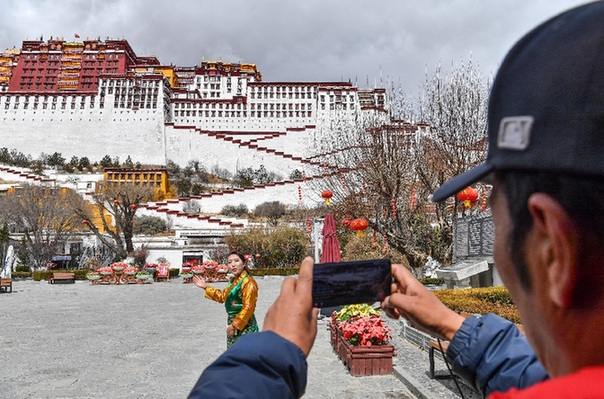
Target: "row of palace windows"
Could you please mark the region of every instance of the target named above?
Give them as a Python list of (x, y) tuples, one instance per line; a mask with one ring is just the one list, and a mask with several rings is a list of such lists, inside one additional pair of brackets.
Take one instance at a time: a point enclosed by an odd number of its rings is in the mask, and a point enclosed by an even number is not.
[(248, 96), (252, 99), (259, 98), (257, 99), (277, 98), (275, 99), (285, 98), (294, 99), (292, 98), (299, 99), (312, 99), (316, 98), (316, 94), (314, 93), (274, 93), (273, 92), (267, 93), (266, 92), (260, 93), (256, 93), (250, 92)]
[[(189, 102), (185, 103), (180, 103), (176, 102), (174, 105), (174, 109), (178, 110), (180, 108), (185, 109), (215, 109), (217, 108), (222, 110), (223, 108), (227, 110), (236, 108), (238, 110), (247, 108), (246, 104), (236, 103), (238, 104), (224, 103), (193, 103)], [(306, 110), (304, 109), (312, 110), (312, 103), (276, 103), (278, 104), (270, 103), (250, 103), (250, 109), (253, 110), (257, 109), (260, 110), (264, 109), (265, 110)]]
[[(346, 102), (346, 101), (349, 96), (349, 102), (354, 104), (355, 100), (355, 96), (353, 95), (348, 96), (344, 95), (333, 95), (333, 94), (328, 96), (329, 98), (329, 102)], [(320, 102), (325, 102), (327, 96), (325, 95), (321, 95), (320, 98)]]
[(129, 80), (104, 80), (100, 83), (102, 87), (108, 86), (109, 87), (126, 87), (131, 86), (152, 87), (160, 87), (160, 82), (156, 80), (153, 81), (147, 80), (136, 82), (133, 80), (127, 79)]
[[(203, 111), (175, 111), (175, 117), (219, 117), (219, 118), (223, 117), (227, 118), (242, 117), (247, 118), (248, 113), (245, 111)], [(256, 117), (260, 118), (265, 117), (288, 118), (299, 117), (303, 118), (312, 117), (312, 111), (260, 111), (250, 111), (250, 117)]]
[(140, 173), (132, 174), (134, 173), (117, 172), (119, 173), (107, 172), (107, 180), (133, 180), (133, 178), (139, 180), (141, 179), (141, 175), (143, 180), (161, 180), (162, 174), (153, 172), (149, 173)]
[(288, 86), (287, 88), (284, 86), (264, 86), (260, 87), (256, 86), (250, 86), (250, 92), (255, 93), (267, 93), (274, 92), (278, 93), (279, 92), (283, 93), (287, 92), (302, 93), (306, 92), (309, 93), (315, 93), (314, 87), (306, 86), (295, 86), (297, 87)]

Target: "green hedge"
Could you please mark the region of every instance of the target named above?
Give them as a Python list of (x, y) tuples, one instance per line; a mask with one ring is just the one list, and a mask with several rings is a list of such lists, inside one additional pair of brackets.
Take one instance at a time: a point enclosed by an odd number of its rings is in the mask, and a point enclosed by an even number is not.
[(24, 272), (26, 271), (16, 271), (11, 273), (11, 278), (15, 279), (18, 278), (31, 278), (32, 276), (32, 272), (30, 271)]
[(433, 293), (447, 306), (455, 311), (460, 312), (483, 314), (492, 313), (496, 314), (515, 323), (521, 323), (519, 314), (517, 309), (513, 303), (508, 291), (505, 287), (489, 287), (485, 288), (457, 289), (438, 290)]
[(299, 268), (298, 267), (294, 268), (258, 268), (250, 269), (250, 274), (253, 276), (266, 276), (270, 275), (275, 276), (286, 276), (295, 275), (299, 273)]
[(37, 271), (32, 272), (32, 276), (35, 281), (41, 281), (49, 279), (49, 273), (56, 272), (66, 272), (75, 273), (75, 280), (86, 280), (86, 274), (90, 271), (87, 269), (78, 269), (72, 270), (58, 269), (49, 271), (45, 270)]
[(442, 285), (444, 284), (444, 280), (439, 278), (421, 278), (420, 281), (422, 284), (427, 285)]

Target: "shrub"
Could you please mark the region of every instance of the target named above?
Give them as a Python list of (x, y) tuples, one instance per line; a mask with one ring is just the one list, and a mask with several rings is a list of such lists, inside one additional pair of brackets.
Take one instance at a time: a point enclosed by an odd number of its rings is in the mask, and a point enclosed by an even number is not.
[(420, 281), (422, 284), (427, 285), (440, 285), (444, 284), (444, 280), (439, 278), (421, 278)]
[(462, 312), (482, 314), (493, 313), (498, 315), (515, 323), (521, 323), (517, 308), (513, 304), (506, 287), (488, 287), (486, 288), (458, 289), (439, 290), (433, 292), (446, 306), (458, 312)]
[(249, 270), (252, 276), (265, 276), (269, 275), (278, 276), (286, 276), (295, 275), (299, 273), (299, 268), (295, 267), (295, 268), (257, 268)]
[(86, 274), (91, 271), (87, 269), (78, 269), (76, 270), (53, 270), (49, 271), (45, 270), (38, 270), (33, 272), (32, 275), (34, 281), (40, 281), (49, 279), (49, 273), (58, 272), (67, 272), (74, 273), (76, 280), (86, 280)]
[(254, 264), (256, 268), (279, 268), (298, 267), (307, 253), (309, 242), (304, 232), (296, 228), (283, 227), (268, 231), (257, 228), (251, 229), (241, 234), (231, 235), (224, 237), (229, 248), (248, 254), (255, 255), (259, 253), (260, 257), (254, 259)]

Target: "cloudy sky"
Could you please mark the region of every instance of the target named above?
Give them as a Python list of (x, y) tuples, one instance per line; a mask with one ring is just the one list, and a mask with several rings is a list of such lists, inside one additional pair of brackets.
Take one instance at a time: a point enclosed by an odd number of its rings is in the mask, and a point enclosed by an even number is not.
[(22, 40), (53, 36), (73, 40), (76, 33), (82, 38), (126, 38), (138, 55), (156, 55), (163, 64), (190, 66), (201, 63), (202, 58), (257, 64), (265, 81), (351, 81), (362, 87), (380, 82), (380, 78), (399, 82), (406, 92), (414, 96), (426, 73), (431, 74), (439, 62), (446, 69), (470, 58), (479, 65), (485, 76), (494, 73), (506, 52), (514, 42), (535, 25), (560, 12), (585, 1), (571, 0), (304, 0), (226, 0), (1, 0), (0, 29), (0, 49), (20, 47)]

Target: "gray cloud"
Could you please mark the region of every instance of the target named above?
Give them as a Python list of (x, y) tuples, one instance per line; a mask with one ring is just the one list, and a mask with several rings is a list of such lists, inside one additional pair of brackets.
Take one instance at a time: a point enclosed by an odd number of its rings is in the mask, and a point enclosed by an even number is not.
[(328, 81), (353, 80), (363, 87), (368, 79), (371, 85), (382, 76), (401, 82), (405, 91), (414, 94), (424, 78), (425, 70), (431, 73), (439, 62), (445, 67), (469, 58), (480, 65), (485, 74), (494, 73), (505, 53), (517, 39), (540, 22), (583, 1), (571, 0), (501, 0), (379, 0), (371, 2), (356, 0), (307, 0), (299, 2), (278, 0), (187, 1), (181, 0), (5, 0), (0, 18), (0, 48), (20, 47), (22, 40), (52, 36), (73, 39), (75, 34), (85, 37), (127, 38), (138, 55), (156, 54), (162, 63), (183, 66), (199, 64), (203, 58), (256, 63), (267, 81)]

